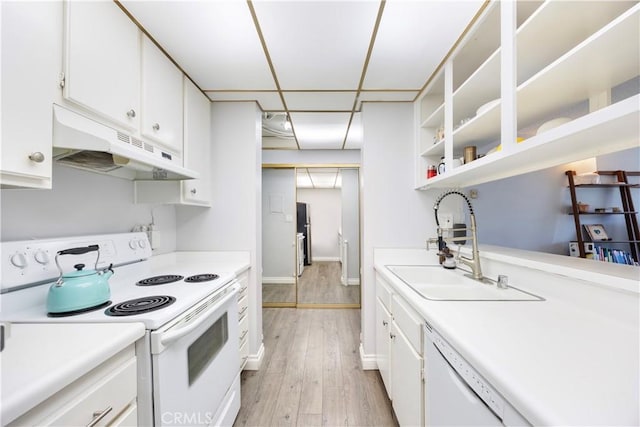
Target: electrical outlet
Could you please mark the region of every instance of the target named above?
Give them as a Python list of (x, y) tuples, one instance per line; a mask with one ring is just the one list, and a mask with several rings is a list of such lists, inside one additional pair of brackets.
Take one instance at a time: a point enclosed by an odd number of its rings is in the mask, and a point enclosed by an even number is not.
[(441, 214), (440, 217), (440, 224), (441, 228), (443, 228), (448, 229), (453, 228), (453, 214)]

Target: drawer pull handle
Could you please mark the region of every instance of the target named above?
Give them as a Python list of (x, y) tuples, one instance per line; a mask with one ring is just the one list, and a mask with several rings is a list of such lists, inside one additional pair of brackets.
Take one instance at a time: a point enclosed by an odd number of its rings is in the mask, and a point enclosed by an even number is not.
[(136, 113), (135, 110), (132, 109), (128, 111), (127, 112), (126, 114), (128, 118), (134, 118), (136, 117)]
[(110, 406), (105, 409), (101, 411), (97, 411), (93, 413), (93, 418), (89, 424), (87, 424), (87, 427), (93, 427), (105, 417), (108, 413), (112, 411), (112, 407)]
[(386, 327), (388, 324), (388, 322), (384, 320), (382, 321), (382, 325)]
[(152, 127), (155, 132), (156, 130), (156, 132), (160, 130), (160, 126), (159, 123), (155, 123)]
[(391, 339), (395, 339), (396, 335), (392, 333), (390, 333), (390, 337)]

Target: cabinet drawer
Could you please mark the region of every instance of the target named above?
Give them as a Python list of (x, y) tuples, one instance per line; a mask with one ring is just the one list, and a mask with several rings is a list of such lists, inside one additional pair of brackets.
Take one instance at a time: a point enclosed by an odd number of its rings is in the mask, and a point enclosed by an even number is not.
[(393, 295), (392, 309), (391, 311), (395, 322), (402, 331), (412, 345), (414, 349), (418, 354), (422, 355), (422, 324), (423, 322), (421, 318), (400, 296)]
[(124, 358), (124, 353), (114, 357), (115, 361), (110, 360), (70, 385), (57, 394), (16, 420), (12, 425), (88, 425), (101, 413), (105, 414), (95, 425), (100, 426), (106, 425), (114, 421), (137, 397), (137, 365), (135, 356)]
[(238, 281), (240, 285), (240, 289), (238, 295), (238, 299), (239, 299), (248, 294), (248, 285), (249, 281), (248, 272), (245, 271), (237, 276), (237, 281)]
[(248, 298), (249, 297), (245, 296), (238, 300), (238, 318), (241, 319), (247, 315), (248, 309)]
[(244, 368), (247, 362), (249, 353), (249, 348), (248, 339), (245, 339), (243, 344), (242, 342), (239, 352), (240, 354), (240, 370), (242, 371)]
[(240, 319), (239, 324), (239, 340), (241, 346), (244, 342), (248, 341), (248, 332), (249, 326), (248, 317), (250, 317), (246, 315)]
[(376, 275), (376, 292), (377, 296), (386, 308), (393, 313), (391, 309), (392, 291), (388, 284), (378, 275)]

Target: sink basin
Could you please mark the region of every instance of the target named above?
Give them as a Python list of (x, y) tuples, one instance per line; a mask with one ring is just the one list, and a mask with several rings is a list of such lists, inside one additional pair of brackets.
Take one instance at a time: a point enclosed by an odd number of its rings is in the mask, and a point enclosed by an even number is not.
[(543, 298), (511, 286), (505, 289), (498, 288), (495, 284), (485, 284), (466, 276), (464, 271), (459, 269), (451, 270), (445, 269), (438, 265), (416, 265), (412, 266), (402, 265), (386, 265), (390, 271), (424, 298), (431, 300), (450, 301), (543, 301)]

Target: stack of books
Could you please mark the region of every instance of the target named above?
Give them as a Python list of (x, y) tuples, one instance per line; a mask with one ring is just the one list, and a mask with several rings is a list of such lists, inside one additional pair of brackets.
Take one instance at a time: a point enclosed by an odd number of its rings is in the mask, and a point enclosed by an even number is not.
[(638, 262), (634, 259), (630, 253), (623, 250), (613, 249), (608, 248), (596, 245), (594, 245), (593, 252), (593, 259), (600, 261), (631, 265), (638, 266)]

